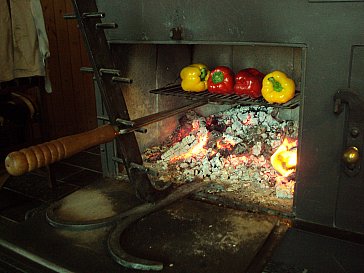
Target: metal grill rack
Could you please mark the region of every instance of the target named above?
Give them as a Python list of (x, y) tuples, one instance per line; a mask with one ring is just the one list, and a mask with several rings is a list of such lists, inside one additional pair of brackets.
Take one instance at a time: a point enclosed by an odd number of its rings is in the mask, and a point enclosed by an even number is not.
[(245, 95), (240, 96), (233, 94), (230, 95), (214, 94), (207, 91), (201, 92), (187, 92), (183, 90), (180, 85), (172, 85), (157, 89), (151, 90), (150, 89), (150, 93), (163, 95), (168, 96), (173, 96), (182, 97), (186, 99), (193, 100), (199, 100), (204, 101), (204, 99), (207, 103), (220, 104), (229, 104), (252, 105), (258, 105), (263, 106), (280, 108), (293, 109), (300, 105), (300, 93), (296, 92), (295, 96), (291, 100), (286, 103), (282, 104), (271, 104), (266, 101), (262, 98), (254, 99), (249, 97)]

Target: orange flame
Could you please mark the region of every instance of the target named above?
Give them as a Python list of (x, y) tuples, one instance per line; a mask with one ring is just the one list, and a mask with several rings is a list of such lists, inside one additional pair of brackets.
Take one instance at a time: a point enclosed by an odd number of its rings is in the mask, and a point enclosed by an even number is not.
[(203, 148), (206, 144), (208, 140), (208, 133), (205, 134), (200, 136), (199, 136), (198, 140), (196, 145), (195, 145), (189, 150), (185, 153), (181, 155), (171, 158), (170, 161), (174, 162), (180, 160), (189, 158), (196, 155), (202, 154), (206, 154), (206, 149)]
[(297, 140), (285, 138), (283, 142), (271, 157), (271, 163), (275, 170), (280, 174), (285, 177), (286, 177), (295, 171), (297, 163)]

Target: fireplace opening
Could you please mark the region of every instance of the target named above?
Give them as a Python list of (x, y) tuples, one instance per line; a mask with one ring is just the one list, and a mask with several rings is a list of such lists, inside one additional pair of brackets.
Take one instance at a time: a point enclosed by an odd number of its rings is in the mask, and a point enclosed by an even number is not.
[[(176, 107), (187, 105), (196, 100), (206, 100), (208, 104), (168, 118), (145, 127), (146, 134), (136, 133), (143, 159), (144, 166), (148, 168), (150, 180), (156, 188), (162, 189), (168, 187), (171, 183), (180, 184), (187, 183), (197, 177), (211, 182), (207, 190), (197, 193), (194, 197), (200, 200), (252, 211), (265, 211), (292, 216), (294, 199), (294, 188), (299, 170), (296, 162), (300, 136), (300, 118), (302, 83), (304, 71), (305, 45), (279, 44), (236, 43), (232, 44), (223, 43), (219, 44), (204, 43), (194, 44), (130, 44), (111, 42), (111, 49), (120, 56), (119, 65), (133, 80), (133, 84), (124, 88), (123, 92), (132, 120), (148, 115)], [(262, 98), (254, 99), (235, 95), (221, 96), (211, 95), (207, 91), (199, 93), (182, 91), (180, 84), (179, 72), (182, 68), (192, 63), (204, 63), (210, 69), (220, 65), (228, 66), (236, 73), (241, 69), (252, 67), (266, 74), (276, 70), (282, 71), (295, 81), (297, 95), (285, 104), (270, 104)], [(149, 73), (142, 73), (147, 67)], [(144, 102), (141, 109), (140, 101)]]

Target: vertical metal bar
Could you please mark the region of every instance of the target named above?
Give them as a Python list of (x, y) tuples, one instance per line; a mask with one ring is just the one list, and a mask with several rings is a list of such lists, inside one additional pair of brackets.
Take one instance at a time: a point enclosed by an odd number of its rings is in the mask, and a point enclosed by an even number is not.
[[(93, 68), (94, 74), (111, 123), (115, 124), (116, 119), (130, 120), (127, 107), (121, 89), (121, 85), (112, 80), (112, 75), (100, 73), (100, 68), (117, 69), (113, 61), (112, 55), (103, 29), (96, 29), (95, 25), (101, 23), (101, 19), (96, 17), (84, 18), (81, 14), (97, 12), (98, 9), (95, 1), (85, 0), (73, 0), (74, 10), (77, 17), (79, 28), (82, 33), (86, 47), (88, 51), (90, 62)], [(132, 162), (142, 165), (143, 164), (141, 155), (137, 141), (134, 133), (122, 134), (116, 139), (117, 153), (123, 159), (129, 179), (135, 186), (137, 196), (144, 200), (149, 200), (153, 199), (153, 195), (156, 191), (152, 186), (146, 173), (134, 168), (129, 168)]]

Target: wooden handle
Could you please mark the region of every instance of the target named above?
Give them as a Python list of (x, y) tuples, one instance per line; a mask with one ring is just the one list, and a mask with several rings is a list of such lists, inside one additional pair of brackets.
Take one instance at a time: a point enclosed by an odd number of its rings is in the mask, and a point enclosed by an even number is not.
[(53, 163), (69, 157), (84, 150), (100, 144), (112, 141), (118, 133), (111, 125), (105, 125), (93, 130), (78, 134), (64, 137), (37, 145), (33, 146), (10, 153), (5, 159), (5, 165), (8, 173), (14, 176), (18, 176), (36, 169)]

